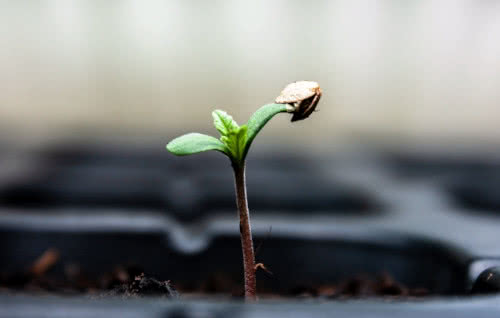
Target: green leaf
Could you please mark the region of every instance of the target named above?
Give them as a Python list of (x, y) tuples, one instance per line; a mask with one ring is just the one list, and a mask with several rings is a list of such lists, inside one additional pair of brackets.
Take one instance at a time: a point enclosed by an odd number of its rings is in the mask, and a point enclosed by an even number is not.
[(246, 141), (247, 126), (243, 125), (236, 131), (231, 132), (227, 135), (221, 136), (221, 141), (224, 143), (231, 154), (231, 158), (235, 161), (239, 163), (244, 159), (244, 152)]
[(232, 161), (239, 163), (243, 162), (247, 154), (253, 140), (260, 131), (271, 118), (275, 115), (282, 112), (287, 112), (288, 104), (268, 104), (263, 106), (254, 113), (246, 124), (240, 127), (232, 117), (224, 111), (220, 110), (216, 110), (212, 112), (216, 129), (220, 132), (221, 136), (220, 140), (207, 135), (196, 133), (192, 133), (176, 138), (167, 144), (167, 150), (178, 156), (188, 155), (210, 150), (217, 150), (229, 156)]
[(228, 114), (224, 111), (220, 110), (216, 110), (212, 112), (212, 116), (214, 120), (214, 124), (215, 128), (219, 131), (222, 136), (226, 136), (233, 132), (237, 132), (239, 130), (239, 126), (233, 118)]
[(240, 128), (240, 129), (237, 134), (238, 150), (238, 156), (240, 157), (240, 161), (242, 159), (244, 159), (244, 155), (245, 147), (247, 140), (247, 135), (248, 129), (247, 125), (242, 125)]
[(176, 138), (168, 143), (166, 147), (168, 151), (176, 155), (181, 156), (187, 155), (194, 154), (206, 151), (213, 150), (219, 151), (227, 155), (230, 155), (230, 153), (226, 146), (219, 140), (214, 137), (198, 133), (190, 133)]
[(251, 117), (247, 123), (248, 128), (247, 133), (243, 154), (243, 158), (245, 158), (247, 154), (253, 140), (270, 119), (277, 114), (283, 112), (287, 112), (287, 107), (290, 107), (286, 104), (266, 104), (257, 110)]

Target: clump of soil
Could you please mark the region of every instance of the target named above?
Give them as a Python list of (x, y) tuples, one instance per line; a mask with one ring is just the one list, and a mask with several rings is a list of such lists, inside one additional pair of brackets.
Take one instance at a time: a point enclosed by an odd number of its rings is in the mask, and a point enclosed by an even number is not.
[(178, 294), (176, 290), (171, 286), (170, 281), (160, 281), (154, 278), (146, 277), (143, 272), (140, 275), (135, 277), (132, 281), (119, 285), (115, 286), (112, 290), (104, 294), (104, 296), (121, 296), (127, 298), (137, 298), (147, 296), (158, 296), (170, 298), (178, 298)]

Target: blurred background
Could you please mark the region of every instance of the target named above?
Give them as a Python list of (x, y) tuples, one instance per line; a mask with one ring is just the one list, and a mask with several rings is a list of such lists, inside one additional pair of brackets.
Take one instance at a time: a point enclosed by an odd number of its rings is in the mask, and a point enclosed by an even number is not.
[[(63, 290), (75, 288), (73, 279), (84, 272), (99, 275), (113, 271), (113, 266), (135, 264), (142, 270), (128, 272), (128, 280), (142, 271), (162, 279), (172, 279), (181, 290), (197, 290), (198, 279), (212, 292), (231, 291), (232, 287), (217, 285), (216, 272), (220, 272), (241, 283), (241, 254), (232, 173), (218, 152), (179, 159), (163, 149), (170, 138), (192, 131), (218, 135), (212, 124), (211, 110), (224, 109), (241, 124), (261, 105), (272, 102), (288, 83), (299, 80), (318, 81), (324, 93), (316, 112), (309, 119), (291, 124), (289, 115), (279, 115), (263, 130), (249, 155), (248, 191), (255, 242), (264, 246), (257, 256), (277, 275), (259, 278), (259, 284), (272, 291), (282, 291), (303, 282), (331, 283), (363, 273), (376, 275), (384, 271), (411, 288), (425, 287), (430, 294), (464, 294), (482, 270), (493, 263), (499, 265), (500, 189), (500, 1), (294, 1), (99, 1), (93, 0), (0, 1), (0, 287), (8, 281), (2, 273), (14, 273), (51, 251), (55, 277), (67, 279)], [(39, 285), (31, 273), (17, 285), (33, 284), (44, 290), (59, 290), (60, 286)], [(76, 289), (112, 288), (114, 281)], [(486, 260), (472, 267), (470, 260)]]
[(324, 93), (318, 112), (308, 120), (290, 126), (288, 116), (280, 116), (267, 127), (259, 143), (284, 142), (319, 146), (323, 143), (370, 141), (407, 143), (416, 142), (497, 143), (500, 132), (500, 40), (500, 2), (495, 1), (141, 1), (0, 1), (0, 123), (2, 138), (16, 142), (38, 142), (62, 137), (133, 136), (168, 138), (177, 134), (193, 130), (215, 134), (210, 113), (215, 108), (225, 109), (241, 124), (260, 106), (273, 100), (287, 83), (298, 80), (318, 80)]

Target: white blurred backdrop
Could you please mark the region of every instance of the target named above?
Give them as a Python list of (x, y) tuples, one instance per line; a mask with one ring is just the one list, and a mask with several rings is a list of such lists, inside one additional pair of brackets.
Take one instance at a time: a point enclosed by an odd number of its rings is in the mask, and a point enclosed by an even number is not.
[(51, 1), (0, 1), (0, 124), (2, 133), (13, 138), (39, 139), (83, 134), (170, 135), (193, 130), (216, 133), (211, 124), (211, 110), (217, 107), (229, 111), (240, 124), (258, 107), (273, 100), (287, 83), (297, 80), (316, 80), (325, 92), (318, 111), (305, 121), (290, 126), (288, 116), (282, 115), (265, 128), (268, 139), (291, 140), (298, 138), (316, 143), (340, 139), (416, 140), (495, 141), (500, 138), (500, 1), (397, 1), (264, 1), (142, 1), (55, 0)]

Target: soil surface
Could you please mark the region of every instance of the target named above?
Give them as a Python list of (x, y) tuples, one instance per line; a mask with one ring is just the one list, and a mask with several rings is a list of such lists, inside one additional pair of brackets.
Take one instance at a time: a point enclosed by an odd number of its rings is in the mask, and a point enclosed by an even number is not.
[[(193, 284), (185, 284), (176, 281), (174, 276), (171, 281), (161, 281), (146, 275), (140, 267), (134, 266), (118, 266), (112, 271), (95, 278), (89, 278), (76, 264), (64, 266), (64, 277), (55, 278), (50, 273), (51, 268), (59, 261), (59, 253), (53, 249), (49, 249), (44, 253), (30, 266), (28, 270), (16, 273), (0, 273), (0, 293), (26, 293), (72, 295), (85, 294), (92, 298), (112, 297), (135, 298), (147, 296), (153, 296), (169, 298), (176, 298), (182, 296), (230, 295), (236, 298), (243, 298), (243, 286), (233, 278), (223, 274), (215, 274), (209, 279)], [(258, 291), (259, 297), (267, 299), (288, 297), (334, 299), (377, 297), (406, 299), (427, 296), (431, 293), (426, 289), (420, 288), (409, 288), (393, 279), (389, 274), (383, 273), (374, 277), (363, 275), (347, 279), (337, 284), (328, 284), (313, 286), (297, 286), (283, 293), (279, 294), (261, 287)]]
[(114, 287), (107, 293), (102, 294), (101, 296), (122, 296), (126, 298), (134, 297), (153, 296), (158, 296), (170, 298), (178, 298), (178, 293), (172, 286), (169, 281), (159, 281), (154, 278), (146, 277), (143, 272), (139, 276), (135, 276), (134, 280), (121, 284), (117, 285)]

